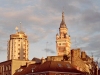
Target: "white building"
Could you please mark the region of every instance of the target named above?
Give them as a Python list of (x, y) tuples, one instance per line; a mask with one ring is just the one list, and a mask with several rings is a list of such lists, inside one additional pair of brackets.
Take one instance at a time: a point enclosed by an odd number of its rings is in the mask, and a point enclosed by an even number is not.
[(18, 31), (18, 28), (17, 31), (15, 34), (11, 34), (10, 36), (10, 40), (8, 42), (8, 46), (7, 51), (8, 49), (7, 56), (7, 60), (15, 59), (24, 60), (28, 60), (28, 54), (29, 52), (28, 51), (29, 47), (28, 49), (29, 45), (28, 41), (27, 36), (23, 31)]

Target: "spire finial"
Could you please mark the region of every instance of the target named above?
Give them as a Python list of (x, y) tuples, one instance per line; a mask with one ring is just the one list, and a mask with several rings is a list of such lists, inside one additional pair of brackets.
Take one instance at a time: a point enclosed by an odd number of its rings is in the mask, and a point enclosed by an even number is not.
[(22, 31), (22, 23), (20, 21), (20, 31)]
[(64, 16), (64, 12), (62, 12), (62, 22), (65, 23)]
[(65, 28), (66, 26), (64, 16), (64, 12), (62, 10), (62, 20), (60, 26), (61, 28)]
[(63, 5), (62, 16), (62, 22), (64, 22), (65, 24), (64, 15), (64, 7)]

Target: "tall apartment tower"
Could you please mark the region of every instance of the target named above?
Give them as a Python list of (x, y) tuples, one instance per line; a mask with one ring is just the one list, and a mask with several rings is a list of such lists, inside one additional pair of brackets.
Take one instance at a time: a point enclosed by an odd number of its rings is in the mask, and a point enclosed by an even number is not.
[(18, 27), (17, 30), (17, 32), (15, 34), (11, 34), (10, 36), (10, 40), (8, 42), (8, 46), (7, 51), (8, 49), (7, 56), (8, 61), (9, 60), (13, 59), (24, 60), (28, 60), (28, 49), (29, 43), (28, 42), (27, 35), (22, 31), (18, 31)]
[(68, 34), (68, 28), (66, 26), (64, 16), (64, 12), (62, 12), (62, 20), (60, 24), (59, 30), (59, 34), (56, 34), (56, 47), (58, 56), (69, 55), (70, 53), (70, 47), (71, 43), (70, 40), (70, 36)]

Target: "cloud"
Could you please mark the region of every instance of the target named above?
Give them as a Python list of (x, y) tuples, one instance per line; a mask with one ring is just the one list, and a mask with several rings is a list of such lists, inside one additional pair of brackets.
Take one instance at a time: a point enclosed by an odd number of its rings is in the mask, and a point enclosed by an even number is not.
[(43, 51), (54, 54), (56, 52), (54, 50), (47, 48), (43, 50)]
[(69, 14), (73, 14), (73, 11), (75, 14), (78, 10), (79, 11), (81, 10), (77, 7), (72, 5), (69, 5), (73, 2), (68, 0), (67, 1), (65, 0), (58, 0), (60, 1), (55, 0), (51, 1), (47, 0), (43, 0), (42, 2), (41, 0), (42, 7), (43, 5), (45, 9), (47, 9), (51, 10), (52, 9), (57, 12), (60, 11), (58, 12), (62, 12), (64, 6), (64, 11), (68, 11), (65, 13)]
[(0, 53), (3, 52), (7, 52), (7, 49), (6, 51), (5, 47), (0, 46)]

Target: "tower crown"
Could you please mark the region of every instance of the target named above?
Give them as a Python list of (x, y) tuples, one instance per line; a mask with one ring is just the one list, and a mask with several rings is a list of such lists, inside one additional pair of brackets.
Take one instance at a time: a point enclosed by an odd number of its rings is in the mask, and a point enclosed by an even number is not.
[(60, 28), (66, 28), (66, 26), (64, 16), (64, 12), (62, 12), (62, 20), (60, 24)]

